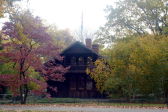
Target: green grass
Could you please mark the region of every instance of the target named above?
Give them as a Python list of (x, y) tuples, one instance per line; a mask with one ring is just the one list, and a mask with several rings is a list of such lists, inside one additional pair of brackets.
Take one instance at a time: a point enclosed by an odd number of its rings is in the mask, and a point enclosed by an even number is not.
[(67, 104), (71, 104), (75, 103), (76, 104), (77, 103), (83, 104), (87, 103), (85, 104), (90, 103), (103, 102), (107, 102), (108, 99), (87, 99), (73, 98), (29, 98), (27, 102), (29, 104), (65, 104), (63, 103)]
[[(41, 105), (46, 104), (57, 104), (70, 105), (74, 106), (72, 105), (76, 106), (74, 105), (90, 106), (134, 106), (143, 107), (141, 106), (146, 107), (167, 107), (167, 105), (165, 104), (155, 104), (154, 102), (152, 103), (116, 103), (108, 102), (111, 100), (107, 99), (88, 99), (72, 98), (51, 98), (47, 99), (49, 98), (33, 97), (29, 97), (27, 101), (27, 104), (37, 104)], [(8, 102), (6, 103), (3, 104), (12, 104)], [(16, 104), (19, 104), (19, 102), (16, 102)]]
[(52, 98), (50, 99), (45, 98), (41, 99), (34, 99), (34, 101), (29, 100), (28, 103), (31, 104), (60, 104), (73, 105), (77, 105), (75, 104), (80, 105), (80, 104), (83, 105), (90, 105), (105, 106), (137, 106), (152, 107), (167, 107), (167, 105), (166, 104), (162, 104), (148, 103), (112, 103), (108, 101), (110, 100), (106, 99), (88, 99), (72, 98)]
[[(36, 104), (57, 104), (72, 105), (76, 105), (89, 106), (87, 105), (91, 106), (89, 105), (93, 106), (91, 105), (98, 106), (129, 106), (144, 107), (167, 107), (167, 105), (166, 104), (162, 104), (148, 103), (112, 103), (107, 101), (109, 100), (97, 99), (88, 99), (72, 98), (53, 98), (51, 99), (44, 99), (36, 100)], [(31, 105), (31, 102), (30, 103)]]

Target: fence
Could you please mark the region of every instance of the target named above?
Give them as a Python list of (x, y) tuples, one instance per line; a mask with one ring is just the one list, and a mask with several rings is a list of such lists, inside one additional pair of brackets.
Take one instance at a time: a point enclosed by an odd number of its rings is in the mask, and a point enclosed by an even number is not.
[[(97, 104), (102, 103), (117, 103), (119, 104), (124, 103), (128, 103), (128, 101), (125, 99), (107, 99), (109, 98), (103, 99), (99, 98), (93, 99), (89, 99), (73, 98), (45, 98), (42, 96), (29, 95), (27, 99), (27, 103), (31, 104), (35, 104), (36, 102), (36, 104), (47, 103), (82, 103), (80, 104), (85, 103), (99, 103)], [(20, 103), (20, 98), (18, 97), (14, 97), (10, 94), (0, 94), (0, 104), (16, 104)], [(164, 103), (164, 99), (131, 99), (129, 102), (134, 103), (138, 103), (144, 105), (142, 104), (149, 103)]]

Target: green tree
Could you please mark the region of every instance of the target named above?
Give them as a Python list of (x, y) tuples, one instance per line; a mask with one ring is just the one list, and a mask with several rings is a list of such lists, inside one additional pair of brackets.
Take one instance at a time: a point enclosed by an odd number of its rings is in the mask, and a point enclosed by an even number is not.
[(139, 38), (141, 37), (129, 37), (118, 40), (113, 47), (109, 52), (107, 63), (103, 62), (95, 63), (96, 68), (93, 69), (89, 72), (92, 78), (95, 79), (98, 90), (107, 92), (111, 97), (117, 95), (120, 97), (124, 97), (128, 99), (135, 98), (136, 95), (140, 94), (144, 96), (148, 96), (151, 94), (155, 96), (153, 97), (159, 98), (163, 97), (167, 99), (168, 92), (167, 94), (168, 87), (167, 89), (168, 79), (168, 63), (167, 59), (168, 55), (168, 40), (167, 36), (162, 36), (146, 35), (146, 36)]
[(135, 35), (154, 34), (152, 35), (168, 34), (168, 4), (167, 0), (121, 0), (117, 2), (116, 2), (115, 6), (108, 6), (106, 10), (107, 14), (107, 21), (105, 25), (106, 26), (101, 27), (97, 34), (97, 40), (100, 40), (97, 42), (104, 43), (112, 43), (115, 39), (123, 37), (127, 37), (129, 35)]

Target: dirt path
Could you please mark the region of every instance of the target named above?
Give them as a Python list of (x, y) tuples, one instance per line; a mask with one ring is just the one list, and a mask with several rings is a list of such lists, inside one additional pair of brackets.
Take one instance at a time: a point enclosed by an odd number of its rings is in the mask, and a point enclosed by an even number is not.
[(46, 111), (59, 111), (76, 112), (168, 112), (168, 109), (164, 109), (150, 108), (146, 109), (148, 108), (129, 108), (113, 107), (97, 106), (98, 107), (92, 106), (72, 106), (56, 105), (22, 105), (24, 106), (20, 105), (0, 105), (0, 110), (29, 110)]

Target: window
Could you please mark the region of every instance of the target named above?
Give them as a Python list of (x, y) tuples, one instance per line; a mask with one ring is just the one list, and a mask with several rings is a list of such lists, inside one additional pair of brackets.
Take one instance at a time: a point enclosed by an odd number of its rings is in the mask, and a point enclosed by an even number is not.
[(92, 90), (93, 86), (93, 82), (91, 81), (87, 81), (86, 86), (87, 91), (88, 90)]
[(87, 60), (87, 65), (92, 65), (93, 63), (92, 57), (88, 57)]
[(91, 78), (89, 77), (87, 77), (86, 82), (86, 90), (92, 90), (93, 88), (93, 82)]
[(71, 76), (70, 81), (70, 90), (76, 90), (76, 77), (75, 76)]
[(71, 59), (71, 65), (76, 65), (76, 59), (77, 58), (73, 57)]
[(88, 90), (92, 90), (93, 86), (93, 82), (92, 82), (91, 78), (87, 77), (86, 86), (87, 91)]
[(79, 57), (78, 61), (79, 65), (84, 65), (84, 58), (83, 57)]
[(85, 87), (85, 80), (83, 76), (79, 76), (78, 79), (78, 86), (80, 90), (83, 90)]

